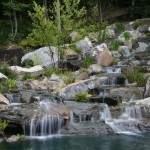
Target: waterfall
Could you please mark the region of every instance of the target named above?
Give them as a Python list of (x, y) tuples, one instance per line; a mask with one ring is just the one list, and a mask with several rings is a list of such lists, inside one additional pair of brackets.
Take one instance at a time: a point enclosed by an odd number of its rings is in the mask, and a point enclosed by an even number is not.
[(11, 94), (6, 94), (6, 96), (10, 103), (21, 103), (20, 96), (21, 95)]
[(55, 116), (47, 115), (49, 116), (45, 116), (41, 118), (37, 119), (34, 118), (30, 120), (30, 122), (25, 124), (24, 130), (24, 134), (26, 135), (35, 136), (43, 136), (59, 133), (60, 130), (63, 124), (63, 119), (59, 116)]
[(142, 119), (142, 111), (140, 106), (129, 107), (125, 108), (122, 109), (121, 114), (117, 119), (112, 118), (111, 115), (109, 107), (106, 105), (104, 105), (104, 107), (103, 112), (100, 112), (100, 120), (104, 120), (105, 122), (106, 123), (113, 129), (115, 133), (122, 133), (129, 134), (140, 133), (140, 131), (138, 125), (140, 119)]
[(64, 123), (64, 118), (57, 114), (57, 110), (56, 109), (56, 114), (53, 114), (53, 106), (56, 105), (57, 107), (57, 104), (48, 102), (42, 102), (40, 103), (39, 104), (39, 108), (41, 113), (38, 115), (29, 120), (27, 120), (24, 124), (24, 133), (25, 135), (36, 136), (44, 136), (54, 134), (59, 134), (59, 132)]
[(106, 73), (121, 73), (121, 68), (119, 67), (106, 67)]

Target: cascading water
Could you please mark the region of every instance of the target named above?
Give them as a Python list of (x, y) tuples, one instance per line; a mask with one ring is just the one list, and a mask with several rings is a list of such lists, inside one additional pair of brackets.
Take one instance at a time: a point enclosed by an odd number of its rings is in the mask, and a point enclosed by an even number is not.
[(6, 94), (6, 96), (10, 103), (21, 103), (20, 96), (21, 95), (10, 94)]
[(106, 106), (105, 104), (104, 108), (103, 112), (100, 113), (100, 119), (105, 121), (105, 123), (106, 123), (113, 129), (115, 133), (122, 133), (129, 134), (140, 133), (140, 131), (138, 127), (138, 123), (141, 118), (142, 120), (142, 112), (140, 106), (136, 106), (132, 107), (123, 108), (120, 116), (118, 119), (113, 119), (111, 116), (111, 114), (109, 108), (106, 103)]
[(51, 111), (54, 104), (52, 106), (51, 103), (42, 103), (44, 102), (40, 103), (40, 107), (42, 114), (39, 115), (41, 116), (37, 116), (28, 121), (25, 122), (24, 127), (24, 133), (25, 135), (36, 136), (44, 136), (54, 134), (59, 134), (59, 132), (64, 122), (62, 117), (59, 115), (55, 115), (51, 114)]
[(119, 67), (106, 67), (106, 73), (121, 73), (121, 68)]

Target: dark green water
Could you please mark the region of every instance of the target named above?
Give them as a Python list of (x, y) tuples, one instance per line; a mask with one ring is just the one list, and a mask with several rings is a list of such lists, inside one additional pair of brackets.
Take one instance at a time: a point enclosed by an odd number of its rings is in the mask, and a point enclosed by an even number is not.
[(45, 139), (36, 139), (32, 140), (20, 141), (15, 143), (11, 143), (1, 142), (0, 145), (0, 150), (150, 150), (150, 135), (137, 136), (125, 135), (107, 135), (103, 136), (66, 136), (56, 137)]

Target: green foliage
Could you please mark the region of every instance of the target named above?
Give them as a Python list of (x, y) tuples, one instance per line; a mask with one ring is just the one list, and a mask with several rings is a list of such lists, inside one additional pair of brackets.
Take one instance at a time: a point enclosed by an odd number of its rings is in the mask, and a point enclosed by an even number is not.
[(8, 125), (9, 124), (5, 121), (7, 120), (1, 121), (0, 119), (0, 133), (3, 137), (5, 132), (4, 131)]
[(131, 36), (132, 35), (128, 32), (124, 32), (124, 37), (126, 41), (130, 41), (129, 40)]
[(26, 47), (30, 46), (34, 47), (38, 46), (53, 45), (57, 45), (58, 42), (57, 33), (56, 27), (53, 20), (50, 18), (46, 18), (45, 16), (46, 8), (39, 5), (35, 2), (33, 2), (34, 5), (33, 10), (34, 8), (34, 13), (29, 12), (29, 16), (30, 16), (33, 22), (33, 28), (32, 33), (29, 34), (26, 39), (21, 42), (21, 46)]
[(24, 81), (28, 79), (35, 79), (36, 81), (37, 77), (30, 73), (25, 73), (22, 79)]
[(143, 22), (139, 20), (140, 21), (135, 21), (133, 24), (134, 29), (136, 29), (141, 25), (143, 25)]
[(114, 42), (113, 40), (110, 46), (109, 45), (109, 50), (112, 51), (112, 50), (117, 51), (119, 49), (120, 43), (118, 40), (114, 40)]
[(6, 63), (2, 63), (0, 67), (0, 72), (5, 75), (9, 78), (12, 79), (16, 79), (16, 75), (8, 69), (9, 65)]
[(87, 68), (94, 63), (94, 58), (92, 56), (88, 56), (84, 58), (83, 61), (83, 65), (86, 69)]
[(49, 77), (53, 74), (60, 75), (61, 73), (58, 68), (54, 68), (46, 67), (44, 70), (44, 76)]
[(61, 76), (63, 76), (63, 80), (66, 85), (68, 84), (76, 82), (75, 81), (75, 77), (73, 73), (71, 72), (66, 72)]
[(118, 22), (115, 23), (117, 24), (115, 24), (118, 32), (121, 33), (125, 31), (125, 28), (123, 24)]
[(88, 92), (80, 92), (82, 93), (77, 93), (74, 98), (76, 102), (85, 102), (86, 100), (92, 96), (93, 95), (86, 93)]
[(81, 54), (82, 49), (81, 48), (77, 48), (75, 44), (71, 44), (73, 45), (70, 45), (71, 50), (72, 49), (79, 54)]
[(34, 66), (34, 64), (33, 60), (29, 59), (25, 59), (22, 63), (22, 66), (26, 68), (29, 68)]
[(135, 69), (133, 70), (127, 70), (125, 73), (125, 74), (130, 82), (136, 82), (138, 86), (145, 86), (146, 83), (146, 79), (144, 77), (144, 73), (141, 72)]
[(17, 134), (17, 137), (20, 139), (24, 139), (25, 137), (25, 135), (21, 134)]

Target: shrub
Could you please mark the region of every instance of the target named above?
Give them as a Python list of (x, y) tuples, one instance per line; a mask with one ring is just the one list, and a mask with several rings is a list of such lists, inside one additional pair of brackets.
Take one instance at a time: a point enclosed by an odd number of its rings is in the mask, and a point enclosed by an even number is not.
[(49, 77), (53, 74), (59, 75), (61, 72), (57, 69), (59, 68), (54, 68), (46, 67), (44, 70), (44, 76)]
[(94, 63), (94, 58), (92, 56), (88, 56), (84, 58), (83, 61), (83, 65), (86, 69), (87, 68)]
[(131, 36), (132, 35), (128, 32), (124, 32), (124, 37), (126, 41), (130, 41), (129, 40)]
[(133, 28), (136, 29), (141, 25), (143, 24), (143, 22), (139, 20), (140, 21), (135, 21), (133, 24)]
[(77, 94), (76, 94), (74, 98), (76, 102), (85, 102), (86, 100), (87, 99), (91, 97), (93, 95), (86, 93), (88, 92), (82, 92)]
[(125, 28), (123, 24), (118, 22), (115, 23), (117, 24), (115, 24), (118, 32), (121, 33), (125, 31)]
[(22, 63), (22, 66), (26, 68), (29, 68), (34, 66), (34, 64), (33, 60), (29, 59), (25, 59)]
[(138, 86), (145, 86), (146, 82), (146, 79), (144, 77), (144, 73), (141, 72), (135, 69), (133, 70), (127, 70), (125, 73), (127, 77), (130, 82), (136, 82)]
[(0, 133), (3, 137), (5, 132), (4, 133), (5, 128), (9, 125), (8, 124), (5, 120), (3, 121), (0, 120)]
[(30, 73), (25, 73), (22, 79), (24, 81), (28, 79), (37, 79), (37, 77)]
[(117, 51), (118, 50), (120, 45), (121, 45), (119, 41), (118, 40), (114, 40), (114, 42), (113, 40), (110, 46), (109, 47), (110, 52), (112, 50)]
[(8, 77), (8, 78), (12, 79), (16, 79), (16, 75), (8, 69), (9, 65), (6, 63), (2, 63), (4, 64), (1, 64), (0, 68), (0, 72)]
[(76, 82), (75, 81), (75, 77), (73, 73), (71, 72), (66, 72), (61, 76), (63, 76), (63, 80), (65, 84), (68, 84)]

